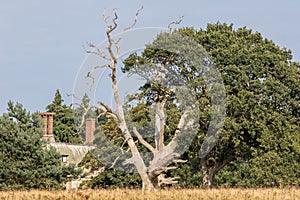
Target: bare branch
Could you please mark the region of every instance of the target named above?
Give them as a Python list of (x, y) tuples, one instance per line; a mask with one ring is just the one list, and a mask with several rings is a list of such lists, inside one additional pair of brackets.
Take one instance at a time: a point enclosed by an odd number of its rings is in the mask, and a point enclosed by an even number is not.
[(105, 64), (101, 66), (95, 66), (94, 65), (93, 70), (103, 68), (111, 68), (109, 64)]
[(98, 169), (90, 172), (85, 178), (87, 180), (91, 180), (91, 178), (93, 178), (97, 176), (101, 173), (105, 171), (105, 167), (99, 167)]
[[(76, 133), (75, 132), (75, 136), (79, 135), (79, 131), (83, 126), (85, 121), (85, 117), (91, 109), (97, 109), (102, 113), (98, 115), (104, 114), (108, 114), (108, 115), (113, 117), (118, 120), (117, 114), (110, 109), (104, 102), (98, 102), (102, 107), (96, 106), (94, 105), (86, 107), (81, 103), (73, 103), (73, 104), (78, 106), (84, 109), (84, 112), (82, 116), (81, 117), (81, 121), (78, 129)], [(80, 99), (73, 94), (68, 94), (68, 96), (72, 96), (77, 99), (80, 100)]]
[(159, 151), (154, 154), (154, 158), (150, 161), (149, 165), (148, 170), (150, 173), (158, 175), (162, 172), (163, 172), (165, 167), (174, 162), (174, 160), (178, 159), (180, 156), (181, 155), (175, 152), (174, 151), (176, 143), (171, 143), (175, 146), (174, 147), (170, 146), (169, 145), (164, 147), (163, 149)]
[(153, 153), (157, 152), (157, 150), (151, 146), (148, 142), (146, 142), (137, 130), (135, 126), (133, 129), (133, 131), (137, 137), (140, 143), (142, 144)]
[(113, 42), (115, 46), (117, 51), (117, 55), (120, 55), (120, 48), (119, 43), (122, 39), (126, 31), (130, 30), (131, 29), (136, 25), (138, 16), (143, 9), (143, 5), (138, 11), (137, 9), (133, 23), (129, 26), (123, 29), (121, 36), (115, 41), (114, 39)]
[(118, 155), (117, 157), (109, 168), (111, 169), (114, 168), (114, 167), (116, 163), (119, 159), (120, 157)]
[(85, 121), (85, 117), (90, 109), (85, 107), (81, 104), (80, 103), (81, 106), (85, 111), (81, 118), (81, 122), (79, 127), (78, 127), (77, 131), (74, 136), (78, 136), (80, 132), (79, 133), (80, 130), (83, 126)]
[(116, 113), (114, 113), (114, 112), (108, 105), (101, 101), (98, 101), (98, 104), (104, 107), (108, 113), (115, 114), (116, 115)]
[[(79, 101), (81, 101), (81, 99), (74, 94), (72, 93), (68, 93), (66, 94), (68, 97), (71, 96)], [(73, 103), (72, 106), (73, 104), (77, 105), (77, 103)]]
[(172, 162), (177, 163), (186, 163), (187, 161), (188, 160), (177, 159)]
[[(116, 12), (116, 9), (113, 9), (111, 14), (109, 16), (105, 16), (105, 12), (103, 12), (102, 17), (107, 27), (106, 36), (107, 34), (108, 44), (107, 49), (109, 53), (110, 58), (109, 59), (111, 62), (116, 63), (117, 63), (117, 60), (115, 54), (114, 54), (112, 49), (113, 45), (116, 46), (114, 41), (112, 37), (111, 36), (111, 32), (112, 32), (116, 29), (118, 25), (117, 22), (118, 16)], [(112, 25), (109, 21), (109, 19), (113, 16), (114, 16), (111, 21), (112, 21)], [(116, 47), (117, 49), (120, 47)]]
[[(186, 111), (182, 114), (178, 124), (175, 132), (175, 136), (179, 134), (180, 132), (180, 131), (186, 123), (186, 120), (188, 116), (189, 112), (191, 112), (191, 110), (184, 110)], [(190, 125), (192, 122), (189, 122)]]
[(136, 158), (132, 157), (127, 159), (122, 163), (124, 165), (135, 164), (135, 159)]
[(142, 7), (138, 10), (137, 11), (135, 15), (135, 17), (133, 23), (129, 26), (123, 29), (123, 32), (125, 32), (129, 30), (130, 29), (131, 29), (136, 25), (138, 16), (141, 11), (143, 10), (143, 6), (140, 6)]
[[(111, 32), (116, 29), (117, 26), (116, 21), (118, 16), (117, 15), (116, 13), (115, 15), (116, 17), (114, 19), (114, 25), (113, 27), (110, 25), (109, 24), (110, 28), (108, 28), (107, 32), (106, 32), (108, 40), (108, 44), (109, 43), (107, 48), (110, 55), (112, 64), (116, 64), (117, 63), (117, 59), (112, 49), (113, 44), (115, 44), (115, 43), (111, 36)], [(117, 48), (119, 48), (118, 46)]]
[(166, 172), (170, 170), (177, 169), (177, 167), (175, 166), (171, 166), (169, 167), (165, 167), (163, 168), (163, 172)]
[(89, 47), (95, 50), (96, 51), (91, 51), (86, 49), (84, 45), (83, 46), (83, 47), (86, 52), (86, 53), (98, 55), (99, 57), (104, 59), (110, 61), (110, 58), (100, 49), (95, 45), (89, 42), (86, 42)]
[(109, 64), (105, 64), (101, 66), (94, 66), (91, 71), (88, 72), (85, 78), (87, 79), (88, 78), (92, 79), (92, 83), (90, 88), (91, 90), (95, 82), (95, 78), (94, 78), (93, 74), (96, 69), (107, 68), (111, 68)]
[(93, 83), (94, 83), (94, 79), (93, 74), (96, 69), (106, 68), (110, 68), (110, 65), (109, 64), (105, 64), (101, 66), (94, 66), (91, 71), (90, 71), (87, 73), (86, 78), (89, 78), (93, 79)]
[(81, 104), (80, 104), (83, 109), (84, 107), (84, 111), (85, 111), (81, 118), (81, 122), (76, 134), (77, 136), (79, 133), (79, 131), (84, 124), (85, 120), (85, 116), (87, 115), (90, 110), (94, 108), (97, 109), (103, 113), (107, 113), (112, 116), (114, 116), (114, 114), (112, 113), (108, 113), (107, 110), (102, 108), (98, 106), (93, 106), (85, 107)]
[(115, 7), (111, 12), (111, 14), (107, 16), (106, 17), (105, 10), (103, 11), (102, 16), (104, 22), (108, 25), (109, 25), (109, 22), (108, 21), (110, 18), (114, 13), (117, 9)]
[[(164, 166), (168, 166), (170, 164), (175, 162), (180, 156), (179, 154), (175, 152), (176, 147), (178, 146), (178, 141), (174, 138), (176, 138), (176, 135), (169, 144), (165, 146), (159, 151), (158, 151), (154, 154), (154, 158), (150, 162), (148, 169), (152, 174), (157, 174), (161, 173)], [(190, 126), (193, 122), (193, 120), (188, 120), (190, 121), (186, 122), (189, 115), (191, 111), (191, 108), (186, 110), (185, 111), (182, 115), (180, 120), (177, 126), (177, 129), (176, 134), (179, 134), (182, 129), (186, 124), (186, 126)]]
[(183, 16), (180, 16), (178, 21), (174, 21), (169, 24), (168, 27), (170, 34), (172, 31), (172, 27), (170, 26), (176, 24), (177, 25), (181, 23), (183, 18)]
[(108, 20), (105, 21), (108, 28), (107, 33), (111, 33), (112, 32), (116, 29), (118, 25), (117, 24), (118, 16), (116, 12), (115, 13), (115, 9), (113, 10), (111, 15), (115, 15), (114, 16), (112, 19), (113, 25), (108, 22)]
[[(87, 79), (88, 78), (92, 79), (92, 83), (90, 89), (92, 89), (92, 85), (93, 86), (95, 82), (95, 78), (93, 76), (92, 72), (89, 71), (86, 76), (85, 78)], [(93, 72), (93, 69), (92, 70)]]
[(165, 175), (166, 174), (162, 174), (158, 176), (158, 182), (159, 186), (164, 185), (169, 185), (176, 184), (179, 182), (177, 181), (175, 180), (181, 178), (179, 177), (172, 177), (174, 178), (170, 177), (166, 178)]
[[(127, 140), (124, 140), (124, 141), (120, 148), (121, 152), (124, 153), (123, 148), (123, 147), (127, 142)], [(127, 149), (128, 152), (130, 149)]]
[(112, 38), (111, 37), (112, 43), (113, 43), (115, 48), (116, 48), (116, 53), (117, 51), (116, 56), (117, 57), (119, 57), (120, 53), (120, 47), (118, 43), (119, 43), (119, 42), (122, 38), (121, 37), (116, 41)]

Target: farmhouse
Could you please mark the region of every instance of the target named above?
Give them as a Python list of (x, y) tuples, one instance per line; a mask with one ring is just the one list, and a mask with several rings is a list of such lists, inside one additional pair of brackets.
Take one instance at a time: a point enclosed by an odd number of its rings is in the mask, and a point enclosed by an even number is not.
[[(69, 164), (73, 164), (78, 165), (89, 151), (95, 148), (95, 147), (87, 144), (93, 144), (95, 127), (95, 119), (86, 119), (86, 125), (85, 144), (69, 144), (65, 143), (55, 142), (55, 138), (53, 134), (53, 121), (55, 113), (46, 112), (39, 113), (43, 120), (44, 124), (44, 134), (42, 140), (49, 141), (49, 145), (55, 148), (61, 155), (61, 163), (65, 165)], [(87, 177), (86, 175), (85, 178), (81, 178), (77, 180), (72, 180), (66, 184), (66, 189), (69, 190), (73, 189), (77, 189), (82, 181), (89, 180), (105, 170), (103, 167), (95, 171), (91, 171), (88, 169), (84, 169), (83, 173), (87, 173)]]
[(55, 138), (53, 134), (53, 121), (55, 113), (47, 112), (41, 112), (43, 113), (39, 113), (43, 120), (44, 124), (44, 134), (42, 138), (47, 141), (49, 141), (49, 144), (53, 147), (61, 154), (62, 158), (62, 163), (65, 164), (69, 164), (71, 163), (76, 164), (80, 163), (80, 162), (89, 151), (95, 147), (87, 145), (88, 144), (92, 144), (94, 139), (95, 123), (95, 119), (87, 119), (86, 122), (86, 129), (85, 144), (69, 144), (57, 142), (55, 142)]

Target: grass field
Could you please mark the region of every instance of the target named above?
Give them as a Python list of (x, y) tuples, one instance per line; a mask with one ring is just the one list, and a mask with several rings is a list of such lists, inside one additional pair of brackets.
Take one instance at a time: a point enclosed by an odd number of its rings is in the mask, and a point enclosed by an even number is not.
[(10, 191), (0, 192), (0, 199), (21, 200), (27, 200), (44, 199), (50, 200), (54, 199), (67, 200), (71, 200), (75, 199), (86, 200), (98, 199), (100, 200), (104, 199), (117, 200), (124, 200), (128, 199), (137, 200), (168, 199), (191, 200), (235, 200), (233, 199), (242, 200), (283, 200), (300, 200), (300, 189), (214, 189), (210, 190), (194, 189), (178, 189), (162, 190), (154, 192), (149, 193), (145, 192), (144, 195), (141, 190), (120, 189), (110, 190), (106, 190), (92, 190), (70, 191), (44, 191), (40, 190), (24, 191)]

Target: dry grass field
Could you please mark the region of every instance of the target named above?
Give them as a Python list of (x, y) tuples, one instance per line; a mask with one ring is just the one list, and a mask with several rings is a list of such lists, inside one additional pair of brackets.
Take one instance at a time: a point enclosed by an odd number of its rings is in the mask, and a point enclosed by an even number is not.
[(43, 191), (39, 190), (25, 191), (5, 191), (0, 192), (0, 199), (21, 200), (34, 200), (38, 199), (53, 200), (90, 200), (94, 199), (105, 200), (124, 200), (128, 199), (133, 200), (145, 200), (164, 199), (169, 200), (173, 199), (186, 200), (257, 200), (300, 200), (300, 189), (214, 189), (210, 190), (194, 189), (181, 189), (177, 190), (173, 189), (167, 190), (162, 190), (150, 193), (145, 192), (144, 195), (141, 190), (121, 189), (116, 189), (112, 190), (92, 190), (70, 191)]

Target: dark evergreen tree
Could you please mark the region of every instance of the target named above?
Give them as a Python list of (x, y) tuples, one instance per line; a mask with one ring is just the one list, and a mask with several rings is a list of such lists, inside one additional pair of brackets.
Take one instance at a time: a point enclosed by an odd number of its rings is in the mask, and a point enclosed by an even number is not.
[(43, 123), (40, 117), (37, 113), (31, 114), (24, 109), (20, 103), (14, 104), (11, 100), (8, 104), (8, 112), (0, 116), (0, 155), (0, 189), (23, 189), (38, 188), (43, 189), (58, 188), (62, 188), (67, 180), (72, 177), (72, 173), (76, 173), (73, 166), (61, 166), (61, 156), (45, 142), (41, 138), (43, 134)]
[(63, 103), (63, 99), (58, 89), (55, 94), (55, 96), (53, 102), (46, 107), (47, 112), (53, 112), (55, 113), (53, 125), (53, 133), (55, 137), (55, 141), (57, 142), (76, 143), (82, 143), (82, 140), (77, 131), (77, 127), (76, 127), (72, 108), (71, 107), (64, 104)]

